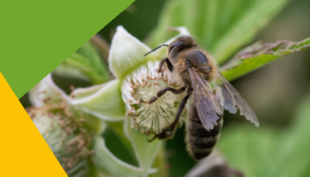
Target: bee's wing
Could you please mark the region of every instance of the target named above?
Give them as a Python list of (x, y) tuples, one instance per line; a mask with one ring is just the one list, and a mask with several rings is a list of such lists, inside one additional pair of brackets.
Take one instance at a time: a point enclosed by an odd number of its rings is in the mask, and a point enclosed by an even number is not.
[(192, 68), (188, 68), (188, 70), (190, 77), (194, 93), (194, 103), (200, 120), (202, 124), (206, 130), (212, 130), (214, 126), (219, 118), (219, 116), (223, 114), (222, 106), (220, 104), (213, 92), (213, 90), (209, 82), (203, 78), (198, 75)]
[(222, 91), (220, 103), (222, 103), (222, 106), (231, 113), (236, 113), (238, 108), (239, 108), (240, 112), (240, 114), (245, 116), (245, 118), (253, 123), (257, 126), (259, 125), (258, 119), (257, 118), (255, 114), (251, 108), (248, 104), (235, 88), (229, 83), (221, 73), (218, 73), (217, 76), (217, 83), (218, 81), (220, 86), (221, 84), (221, 89)]

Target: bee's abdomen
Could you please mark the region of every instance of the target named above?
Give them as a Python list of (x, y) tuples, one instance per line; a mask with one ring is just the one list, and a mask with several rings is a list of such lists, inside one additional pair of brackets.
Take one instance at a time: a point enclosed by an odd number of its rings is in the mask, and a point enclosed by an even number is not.
[(217, 122), (217, 123), (212, 130), (208, 131), (204, 128), (200, 121), (196, 110), (195, 105), (192, 105), (190, 112), (189, 122), (188, 122), (186, 139), (187, 143), (187, 148), (189, 152), (192, 157), (198, 160), (203, 158), (209, 155), (212, 151), (219, 137), (221, 128), (222, 126), (222, 118), (220, 118)]

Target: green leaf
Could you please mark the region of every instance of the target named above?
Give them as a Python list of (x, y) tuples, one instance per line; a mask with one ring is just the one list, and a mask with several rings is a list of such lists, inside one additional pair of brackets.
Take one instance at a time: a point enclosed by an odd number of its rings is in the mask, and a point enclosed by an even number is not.
[[(76, 52), (77, 53), (89, 59), (91, 59), (91, 60), (95, 67), (95, 64), (98, 69), (103, 66), (102, 60), (97, 51), (92, 45), (92, 44), (89, 43), (91, 42), (86, 42), (83, 46), (79, 48)], [(106, 69), (104, 70), (108, 69), (104, 67), (100, 70)]]
[[(97, 72), (96, 74), (100, 75), (101, 78), (99, 79), (99, 76), (95, 76), (98, 77), (98, 79), (93, 78), (91, 79), (94, 80), (94, 83), (97, 84), (103, 83), (109, 80), (110, 76), (108, 67), (103, 63), (103, 59), (99, 56), (99, 54), (95, 48), (89, 43), (91, 42), (88, 42), (86, 43), (75, 52), (79, 54), (90, 60), (91, 67)], [(107, 60), (107, 58), (104, 59)]]
[(222, 0), (182, 0), (174, 1), (167, 1), (161, 14), (158, 25), (149, 38), (153, 47), (170, 38), (174, 34), (166, 31), (166, 27), (184, 26), (189, 30), (192, 35), (197, 38), (199, 44), (206, 49), (210, 51), (215, 57), (220, 64), (224, 62), (230, 56), (234, 53), (241, 47), (252, 40), (261, 29), (283, 8), (287, 1), (288, 0), (276, 0), (272, 1), (266, 0), (236, 0), (232, 1)]
[(275, 176), (288, 177), (292, 176), (297, 177), (302, 177), (310, 175), (310, 168), (309, 170), (310, 162), (309, 146), (310, 142), (309, 136), (310, 114), (310, 95), (307, 95), (296, 111), (295, 117), (292, 126), (285, 131), (283, 135), (283, 140), (281, 144), (279, 144), (278, 148), (275, 152), (275, 163), (273, 163), (273, 168), (270, 168), (267, 174), (269, 177)]
[(87, 42), (74, 53), (69, 57), (59, 66), (53, 71), (53, 73), (61, 76), (66, 76), (78, 78), (84, 80), (89, 80), (95, 84), (100, 84), (108, 81), (110, 77), (109, 71), (107, 66), (103, 62), (101, 58), (95, 48), (88, 42)]
[(60, 64), (59, 66), (55, 68), (52, 72), (53, 75), (56, 75), (60, 77), (74, 78), (78, 79), (82, 81), (91, 82), (90, 78), (83, 73), (79, 70), (75, 69), (76, 68), (65, 66), (67, 65)]
[(159, 150), (162, 143), (162, 142), (156, 139), (150, 143), (146, 140), (151, 138), (151, 136), (147, 136), (140, 131), (138, 130), (131, 129), (130, 124), (130, 120), (128, 117), (125, 121), (124, 127), (124, 131), (126, 135), (130, 141), (135, 152), (140, 168), (142, 168), (142, 176), (147, 176), (148, 173), (149, 175), (150, 169)]
[(134, 177), (141, 176), (141, 169), (126, 163), (120, 160), (116, 157), (109, 151), (105, 145), (104, 139), (99, 136), (95, 136), (94, 139), (94, 149), (95, 153), (92, 157), (94, 164), (96, 170), (105, 176), (111, 176)]
[(106, 122), (109, 127), (110, 128), (111, 128), (118, 137), (119, 139), (128, 150), (129, 152), (133, 154), (134, 157), (134, 154), (131, 143), (128, 139), (126, 135), (126, 133), (124, 129), (124, 121), (119, 121), (117, 122)]
[(74, 53), (61, 64), (70, 68), (74, 68), (74, 69), (78, 70), (88, 77), (94, 84), (98, 84), (103, 83), (109, 80), (108, 70), (103, 67), (103, 63), (98, 63), (93, 61), (93, 60), (82, 55), (77, 53)]
[(256, 177), (266, 176), (265, 174), (268, 168), (272, 168), (274, 163), (273, 161), (274, 154), (278, 147), (279, 141), (279, 136), (277, 136), (278, 133), (270, 128), (266, 128), (262, 127), (257, 128), (253, 126), (240, 126), (235, 125), (223, 130), (221, 134), (221, 137), (216, 147), (222, 152), (229, 163), (233, 168), (240, 170), (247, 176)]
[[(79, 97), (79, 99), (72, 99), (71, 98), (70, 103), (75, 109), (79, 109), (85, 112), (93, 115), (104, 120), (111, 121), (116, 121), (121, 120), (125, 118), (125, 106), (121, 96), (120, 87), (120, 81), (118, 80), (112, 80), (104, 85), (103, 87), (94, 93), (94, 91), (99, 88), (96, 88), (88, 90), (84, 90), (90, 95), (83, 97)], [(78, 95), (82, 95), (81, 91)]]
[[(128, 163), (138, 166), (138, 162), (135, 156), (135, 153), (132, 146), (130, 141), (128, 139), (125, 132), (124, 131), (124, 121), (120, 121), (116, 122), (106, 122), (107, 126), (107, 128), (102, 137), (107, 141), (107, 145), (108, 149), (109, 147), (118, 146), (118, 147), (112, 150), (111, 147), (110, 149), (112, 153)], [(117, 137), (118, 141), (114, 139)], [(120, 151), (120, 148), (122, 152), (117, 152)], [(111, 140), (111, 136), (112, 134), (112, 138)], [(127, 155), (126, 156), (126, 157), (123, 156)]]
[(309, 168), (310, 164), (310, 158), (309, 149), (310, 139), (308, 139), (310, 119), (310, 96), (309, 94), (303, 102), (302, 102), (297, 110), (292, 126), (288, 127), (284, 130), (279, 131), (271, 127), (259, 127), (259, 128), (244, 126), (232, 126), (227, 129), (223, 129), (222, 135), (217, 146), (225, 156), (230, 164), (244, 172), (245, 176), (260, 177), (262, 176), (267, 177), (281, 176), (282, 177), (288, 177), (292, 176), (297, 177), (302, 177), (307, 176), (310, 172)]
[(305, 39), (299, 42), (284, 41), (280, 41), (273, 43), (256, 43), (242, 50), (237, 54), (235, 55), (233, 59), (226, 64), (220, 69), (225, 78), (230, 81), (248, 73), (273, 61), (283, 56), (299, 51), (303, 50), (308, 47), (310, 47), (310, 38)]

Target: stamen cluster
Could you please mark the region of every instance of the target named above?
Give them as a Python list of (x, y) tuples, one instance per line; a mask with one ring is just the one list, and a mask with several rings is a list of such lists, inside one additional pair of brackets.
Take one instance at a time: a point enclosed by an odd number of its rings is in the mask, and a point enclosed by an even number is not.
[(140, 102), (140, 99), (147, 101), (154, 96), (155, 96), (158, 91), (168, 86), (176, 88), (178, 87), (178, 83), (177, 83), (171, 78), (171, 74), (168, 72), (158, 73), (157, 70), (159, 65), (159, 61), (150, 61), (145, 65), (143, 65), (134, 71), (125, 78), (122, 87), (123, 99), (126, 104), (126, 115), (130, 117), (132, 121), (132, 128), (139, 129), (147, 135), (151, 133), (158, 133), (164, 128), (170, 124), (173, 120), (176, 112), (176, 107), (182, 96), (173, 94), (168, 92), (156, 100), (154, 103), (150, 104)]

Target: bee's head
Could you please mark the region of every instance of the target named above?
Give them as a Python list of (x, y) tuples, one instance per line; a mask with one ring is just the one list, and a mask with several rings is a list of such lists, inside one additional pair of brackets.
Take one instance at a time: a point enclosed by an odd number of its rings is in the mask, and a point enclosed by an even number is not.
[(192, 48), (197, 46), (197, 45), (192, 37), (188, 36), (181, 36), (179, 37), (172, 42), (168, 47), (168, 55), (176, 56), (177, 54), (185, 49), (187, 49)]

